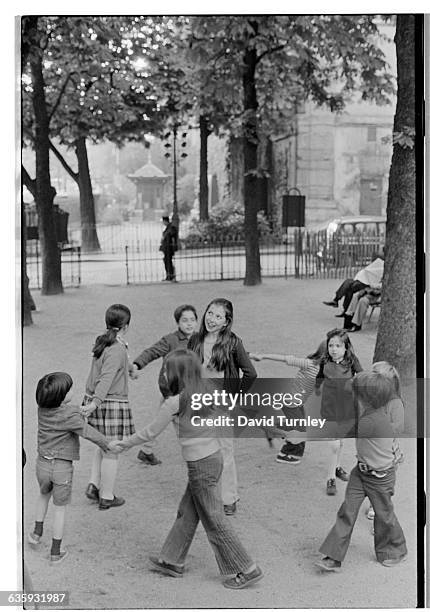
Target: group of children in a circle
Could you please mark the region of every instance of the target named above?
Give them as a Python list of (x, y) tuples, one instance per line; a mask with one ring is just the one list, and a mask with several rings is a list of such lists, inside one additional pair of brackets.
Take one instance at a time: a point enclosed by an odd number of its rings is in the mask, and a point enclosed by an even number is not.
[[(327, 495), (336, 494), (336, 477), (348, 482), (349, 476), (340, 464), (342, 441), (336, 435), (355, 415), (352, 389), (366, 411), (383, 412), (393, 430), (393, 461), (385, 465), (375, 465), (372, 453), (368, 462), (363, 449), (356, 454), (364, 467), (358, 474), (364, 495), (369, 497), (375, 511), (375, 549), (378, 560), (406, 558), (397, 533), (395, 547), (386, 524), (394, 515), (381, 510), (380, 490), (387, 472), (391, 478), (400, 452), (394, 436), (403, 429), (403, 406), (400, 396), (399, 377), (394, 368), (385, 362), (374, 364), (371, 372), (364, 373), (345, 330), (332, 330), (314, 352), (303, 359), (290, 355), (247, 353), (240, 338), (232, 330), (234, 305), (223, 297), (209, 302), (197, 331), (197, 315), (195, 307), (186, 303), (174, 311), (177, 329), (146, 349), (131, 363), (125, 338), (131, 318), (130, 308), (121, 304), (110, 305), (105, 314), (106, 331), (96, 338), (82, 407), (74, 407), (66, 402), (73, 381), (67, 373), (55, 372), (44, 376), (37, 385), (36, 398), (38, 406), (38, 452), (36, 471), (40, 492), (37, 504), (35, 526), (27, 539), (34, 549), (39, 546), (43, 533), (44, 521), (51, 496), (54, 508), (51, 564), (61, 563), (67, 555), (67, 550), (61, 550), (66, 506), (71, 502), (72, 461), (79, 459), (79, 434), (96, 444), (86, 496), (97, 503), (100, 511), (122, 506), (126, 501), (114, 493), (118, 464), (118, 453), (135, 445), (143, 445), (137, 457), (152, 466), (160, 462), (153, 453), (153, 440), (173, 421), (182, 453), (188, 469), (188, 484), (180, 504), (177, 517), (159, 554), (148, 558), (152, 567), (165, 574), (176, 577), (183, 576), (185, 560), (197, 526), (200, 520), (212, 546), (221, 575), (228, 576), (223, 583), (226, 588), (239, 589), (249, 586), (262, 578), (263, 572), (241, 543), (226, 515), (235, 515), (239, 500), (233, 438), (220, 438), (209, 426), (196, 437), (190, 424), (190, 402), (192, 394), (209, 390), (217, 386), (230, 392), (247, 391), (257, 376), (252, 360), (271, 359), (299, 367), (294, 383), (303, 395), (303, 405), (315, 389), (319, 394), (322, 382), (321, 415), (334, 424), (333, 439), (328, 442), (333, 450), (327, 478)], [(152, 421), (136, 433), (128, 399), (128, 381), (137, 377), (137, 372), (150, 362), (162, 357), (164, 361), (158, 381), (163, 400)], [(278, 463), (300, 463), (305, 447), (306, 431), (302, 440), (285, 432), (286, 440), (277, 457)], [(332, 547), (319, 565), (324, 569), (336, 572), (342, 560)], [(364, 473), (375, 480), (378, 496), (360, 478)], [(378, 388), (376, 393), (365, 391), (370, 386)], [(385, 504), (388, 495), (388, 489), (383, 495)], [(362, 375), (362, 384), (355, 384)]]

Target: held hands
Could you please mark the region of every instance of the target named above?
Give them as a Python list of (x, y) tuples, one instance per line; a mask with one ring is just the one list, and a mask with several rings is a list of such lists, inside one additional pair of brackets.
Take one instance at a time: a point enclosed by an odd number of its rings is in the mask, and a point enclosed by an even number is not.
[(90, 416), (95, 409), (96, 411), (97, 406), (95, 402), (93, 401), (92, 400), (90, 404), (81, 406), (80, 411), (83, 416), (86, 417)]
[(138, 368), (136, 364), (134, 363), (129, 363), (128, 372), (129, 370), (129, 375), (132, 380), (134, 380), (138, 379)]
[(123, 441), (117, 440), (113, 440), (108, 443), (109, 449), (112, 453), (113, 452), (117, 454), (120, 453), (124, 450), (121, 446), (121, 442)]

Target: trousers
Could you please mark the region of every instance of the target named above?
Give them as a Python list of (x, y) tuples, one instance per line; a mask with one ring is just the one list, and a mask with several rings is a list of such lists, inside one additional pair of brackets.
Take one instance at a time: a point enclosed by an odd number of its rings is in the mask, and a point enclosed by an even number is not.
[(345, 495), (345, 499), (337, 514), (336, 522), (320, 548), (320, 552), (324, 555), (341, 562), (346, 555), (352, 533), (362, 502), (367, 496), (375, 511), (374, 528), (374, 546), (377, 560), (381, 562), (386, 559), (397, 559), (407, 553), (406, 543), (403, 531), (395, 514), (391, 498), (394, 494), (395, 476), (395, 467), (389, 468), (383, 478), (378, 478), (368, 473), (362, 473), (357, 466), (351, 471)]
[(183, 565), (195, 534), (199, 521), (201, 521), (213, 551), (221, 574), (225, 575), (246, 572), (253, 565), (253, 560), (243, 546), (224, 513), (223, 502), (221, 498), (220, 480), (223, 469), (222, 453), (219, 451), (198, 461), (187, 462), (188, 476), (188, 483), (184, 494), (179, 505), (176, 519), (164, 543), (160, 553), (160, 558), (165, 562), (178, 565)]

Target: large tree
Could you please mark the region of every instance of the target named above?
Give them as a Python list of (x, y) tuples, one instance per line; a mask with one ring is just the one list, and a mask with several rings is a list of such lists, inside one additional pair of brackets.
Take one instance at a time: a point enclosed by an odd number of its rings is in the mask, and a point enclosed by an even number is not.
[(415, 70), (418, 16), (402, 14), (397, 16), (395, 40), (397, 59), (397, 101), (394, 121), (393, 138), (393, 151), (389, 179), (387, 210), (387, 224), (381, 312), (374, 356), (375, 361), (384, 360), (394, 365), (404, 377), (410, 375), (415, 371), (416, 349), (416, 171), (415, 131), (416, 109), (415, 86)]
[(363, 100), (372, 99), (379, 103), (388, 101), (393, 90), (383, 53), (374, 41), (379, 32), (371, 15), (350, 16), (330, 15), (306, 16), (270, 16), (222, 16), (193, 18), (193, 30), (197, 35), (192, 45), (201, 52), (201, 61), (207, 71), (214, 70), (219, 77), (219, 91), (227, 82), (229, 89), (234, 83), (238, 94), (230, 120), (234, 135), (239, 136), (243, 147), (246, 263), (245, 285), (253, 285), (261, 283), (260, 261), (257, 226), (257, 211), (263, 207), (258, 196), (257, 179), (263, 173), (258, 163), (258, 148), (260, 140), (277, 131), (291, 116), (291, 110), (297, 102), (310, 98), (318, 104), (325, 104), (333, 111), (341, 111), (350, 92), (359, 91)]
[(35, 17), (24, 17), (22, 24), (22, 58), (23, 70), (28, 61), (30, 69), (31, 80), (30, 95), (34, 118), (33, 142), (36, 160), (36, 177), (33, 180), (23, 168), (23, 181), (34, 195), (38, 214), (39, 237), (41, 245), (42, 259), (42, 294), (50, 295), (63, 292), (61, 276), (61, 253), (58, 246), (55, 228), (53, 203), (55, 195), (55, 189), (51, 186), (49, 152), (49, 115), (45, 92), (45, 84), (43, 72), (43, 65), (46, 58), (45, 53), (49, 37), (46, 22), (43, 18)]

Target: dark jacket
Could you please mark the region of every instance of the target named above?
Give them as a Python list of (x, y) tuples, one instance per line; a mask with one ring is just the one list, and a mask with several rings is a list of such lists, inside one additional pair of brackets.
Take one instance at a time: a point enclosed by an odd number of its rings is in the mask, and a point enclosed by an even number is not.
[[(170, 352), (178, 348), (187, 348), (188, 338), (183, 332), (178, 329), (174, 332), (164, 336), (149, 348), (143, 350), (142, 352), (134, 361), (139, 370), (143, 368), (149, 363), (161, 357), (165, 358)], [(161, 393), (165, 398), (171, 395), (164, 376), (164, 363), (165, 359), (163, 359), (163, 364), (160, 370), (158, 382)]]
[[(248, 354), (245, 350), (241, 339), (233, 333), (234, 345), (228, 363), (224, 372), (224, 389), (228, 392), (235, 393), (241, 390), (244, 392), (248, 391), (257, 377), (257, 373), (249, 358)], [(199, 354), (203, 363), (203, 357), (199, 349), (198, 333), (194, 333), (190, 338), (188, 344), (188, 348)], [(240, 370), (243, 374), (242, 379), (240, 376)]]
[(172, 254), (178, 250), (178, 232), (176, 227), (170, 222), (165, 228), (162, 234), (161, 242), (160, 247), (160, 251), (163, 251), (165, 254), (170, 253)]
[(54, 408), (46, 408), (38, 407), (38, 452), (40, 456), (51, 458), (55, 458), (69, 460), (79, 460), (79, 452), (80, 448), (79, 435), (92, 441), (105, 451), (109, 451), (108, 441), (104, 435), (88, 424), (80, 413), (78, 407), (67, 404), (62, 404), (58, 407)]

